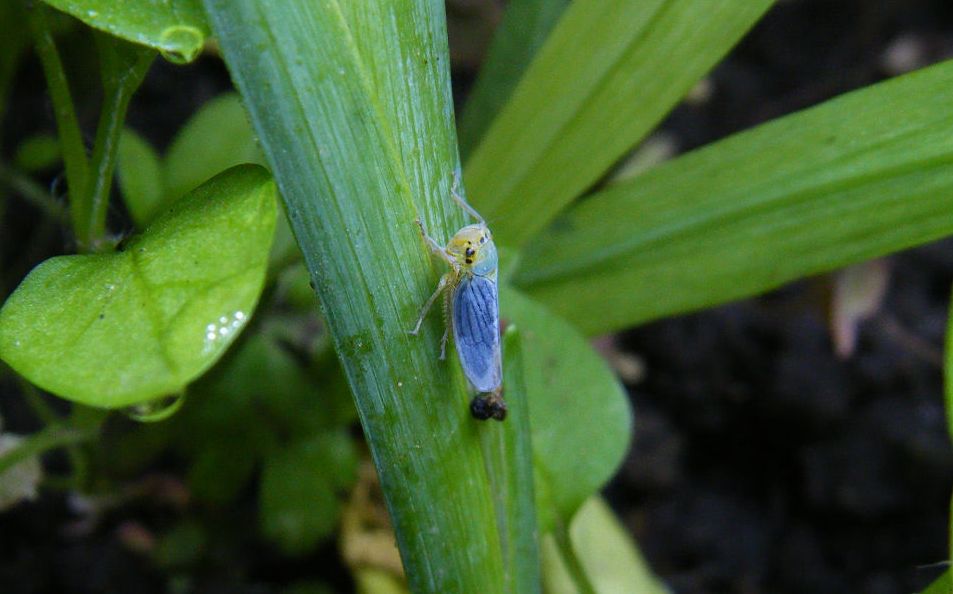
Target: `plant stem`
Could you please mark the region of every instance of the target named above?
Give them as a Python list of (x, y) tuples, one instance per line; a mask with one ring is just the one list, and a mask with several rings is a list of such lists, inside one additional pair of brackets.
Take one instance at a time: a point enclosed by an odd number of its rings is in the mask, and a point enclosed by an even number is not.
[(80, 129), (67, 79), (47, 20), (46, 7), (40, 2), (29, 5), (28, 19), (35, 41), (36, 50), (41, 62), (47, 82), (57, 125), (69, 192), (74, 233), (78, 236), (88, 216), (89, 202), (84, 191), (86, 187), (89, 167)]
[[(77, 236), (78, 244), (86, 251), (100, 251), (109, 245), (104, 241), (109, 198), (118, 151), (119, 140), (131, 97), (140, 85), (155, 56), (155, 52), (126, 49), (126, 43), (98, 37), (104, 81), (104, 96), (91, 163), (91, 175), (88, 179), (85, 193), (89, 206), (88, 216)], [(127, 54), (134, 56), (131, 62), (123, 64), (116, 63)], [(108, 52), (113, 54), (108, 58), (104, 57)]]
[(571, 539), (568, 526), (562, 518), (558, 519), (554, 528), (553, 533), (556, 543), (567, 569), (577, 589), (580, 594), (597, 594), (583, 566), (574, 549)]

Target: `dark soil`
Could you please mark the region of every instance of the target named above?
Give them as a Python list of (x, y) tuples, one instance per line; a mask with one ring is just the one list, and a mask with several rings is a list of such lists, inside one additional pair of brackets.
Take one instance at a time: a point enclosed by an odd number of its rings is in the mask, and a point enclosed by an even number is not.
[[(861, 325), (858, 349), (848, 361), (835, 357), (827, 325), (828, 278), (803, 282), (771, 294), (700, 313), (646, 325), (621, 336), (621, 348), (644, 359), (646, 379), (630, 387), (636, 413), (636, 439), (629, 456), (607, 495), (633, 531), (651, 566), (679, 593), (909, 593), (921, 590), (945, 568), (953, 459), (944, 417), (941, 357), (953, 272), (953, 241), (946, 241), (891, 257), (889, 292), (878, 315)], [(675, 110), (664, 127), (684, 151), (896, 73), (905, 56), (918, 65), (953, 56), (953, 4), (946, 2), (872, 2), (862, 1), (792, 1), (778, 5), (711, 76), (711, 99)]]

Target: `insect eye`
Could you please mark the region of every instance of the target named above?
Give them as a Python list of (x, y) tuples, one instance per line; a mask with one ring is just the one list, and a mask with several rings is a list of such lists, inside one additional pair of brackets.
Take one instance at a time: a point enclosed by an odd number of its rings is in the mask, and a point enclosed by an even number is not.
[(467, 247), (465, 251), (465, 256), (467, 257), (471, 257), (475, 254), (475, 250), (471, 247)]

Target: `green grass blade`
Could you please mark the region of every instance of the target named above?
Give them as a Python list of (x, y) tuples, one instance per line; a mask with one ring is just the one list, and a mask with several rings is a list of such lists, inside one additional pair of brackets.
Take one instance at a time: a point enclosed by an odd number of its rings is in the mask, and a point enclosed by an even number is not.
[[(951, 440), (953, 440), (953, 299), (951, 299), (951, 315), (948, 320), (947, 332), (946, 333), (944, 374), (945, 394), (945, 407), (947, 420), (948, 430)], [(953, 532), (951, 532), (951, 556), (953, 556)], [(953, 531), (953, 509), (951, 509), (951, 531)]]
[(535, 507), (533, 455), (530, 436), (529, 410), (523, 368), (522, 342), (515, 326), (510, 326), (503, 337), (503, 350), (506, 362), (504, 382), (508, 413), (505, 423), (484, 423), (480, 430), (480, 438), (489, 477), (495, 500), (504, 561), (504, 592), (515, 594), (528, 594), (541, 592), (539, 545)]
[(458, 123), (458, 132), (461, 151), (465, 157), (475, 148), (497, 114), (509, 98), (528, 65), (555, 25), (570, 0), (513, 0), (508, 3), (502, 20), (497, 29)]
[(372, 3), (290, 1), (265, 5), (254, 0), (205, 0), (210, 21), (275, 176), (349, 382), (380, 477), (410, 585), (415, 592), (502, 592), (502, 562), (492, 500), (474, 421), (470, 418), (464, 381), (455, 362), (439, 362), (439, 337), (444, 329), (435, 315), (418, 338), (406, 333), (443, 270), (431, 258), (413, 222), (418, 213), (430, 224), (430, 232), (442, 241), (465, 220), (448, 199), (456, 158), (443, 3), (428, 1)]
[(530, 66), (509, 101), (467, 163), (466, 174), (475, 205), (492, 225), (498, 241), (510, 246), (520, 246), (543, 228), (562, 208), (600, 178), (625, 152), (642, 139), (740, 38), (771, 5), (771, 0), (728, 2), (717, 0), (593, 0), (572, 3)]
[(938, 578), (920, 593), (923, 594), (950, 594), (953, 590), (953, 576), (949, 569)]
[(837, 99), (743, 133), (670, 162), (591, 198), (564, 216), (529, 249), (513, 282), (591, 335), (612, 331), (651, 319), (708, 306), (766, 291), (789, 281), (941, 238), (953, 232), (953, 114), (953, 62), (947, 62)]

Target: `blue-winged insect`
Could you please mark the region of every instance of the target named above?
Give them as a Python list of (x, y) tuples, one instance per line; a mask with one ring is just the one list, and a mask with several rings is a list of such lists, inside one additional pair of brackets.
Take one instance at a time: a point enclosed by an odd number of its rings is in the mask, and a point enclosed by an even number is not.
[(438, 297), (444, 295), (443, 310), (446, 327), (441, 342), (440, 360), (445, 359), (447, 341), (452, 326), (455, 345), (464, 374), (477, 393), (470, 405), (472, 415), (479, 420), (489, 419), (504, 420), (507, 408), (502, 396), (502, 369), (497, 280), (498, 256), (492, 236), (484, 220), (456, 191), (459, 181), (455, 176), (451, 197), (478, 222), (461, 228), (444, 247), (428, 235), (422, 221), (416, 220), (422, 236), (430, 249), (450, 266), (450, 270), (442, 276), (435, 291), (424, 305), (411, 334), (417, 334), (426, 315)]

